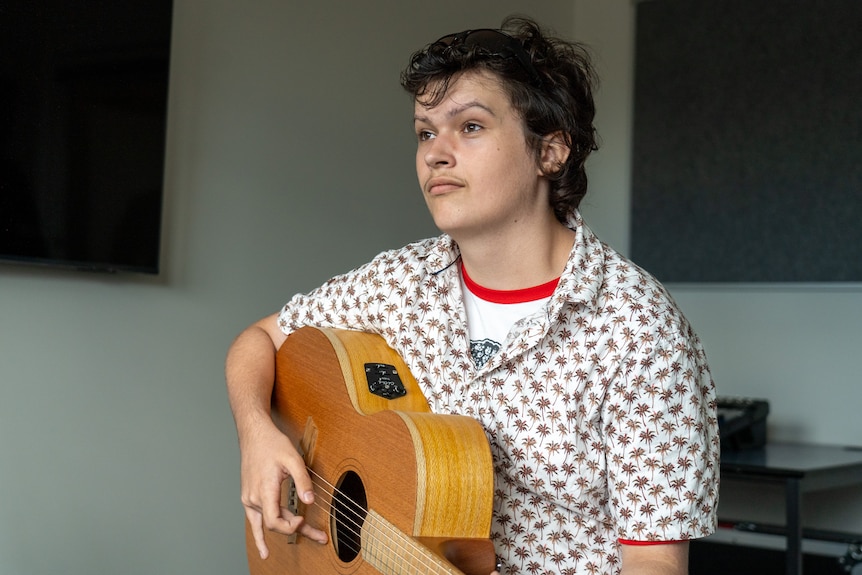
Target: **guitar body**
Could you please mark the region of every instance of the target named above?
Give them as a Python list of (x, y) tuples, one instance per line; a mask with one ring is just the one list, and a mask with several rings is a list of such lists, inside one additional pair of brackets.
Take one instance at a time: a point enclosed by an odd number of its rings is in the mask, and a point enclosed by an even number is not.
[(432, 414), (418, 385), (399, 356), (377, 334), (306, 327), (290, 335), (278, 352), (276, 382), (273, 397), (273, 418), (285, 434), (300, 447), (315, 485), (315, 505), (304, 507), (285, 489), (283, 505), (293, 508), (312, 525), (327, 532), (330, 541), (324, 546), (307, 539), (266, 532), (270, 558), (261, 561), (247, 526), (247, 550), (251, 575), (317, 575), (338, 574), (399, 575), (435, 573), (490, 575), (496, 562), (489, 536), (493, 494), (493, 471), (489, 446), (481, 425), (470, 417)]

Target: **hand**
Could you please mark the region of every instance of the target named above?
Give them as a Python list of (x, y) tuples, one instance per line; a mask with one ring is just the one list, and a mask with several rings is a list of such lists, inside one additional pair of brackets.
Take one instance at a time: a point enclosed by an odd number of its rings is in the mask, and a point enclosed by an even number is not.
[(241, 497), (259, 555), (264, 559), (269, 555), (264, 536), (264, 527), (269, 530), (288, 535), (298, 532), (302, 535), (320, 543), (327, 543), (326, 533), (305, 523), (302, 517), (293, 515), (287, 508), (281, 506), (281, 485), (287, 478), (292, 477), (301, 501), (307, 505), (313, 504), (314, 498), (311, 481), (302, 458), (290, 440), (269, 420), (260, 424), (252, 431), (246, 431), (240, 439), (241, 459)]

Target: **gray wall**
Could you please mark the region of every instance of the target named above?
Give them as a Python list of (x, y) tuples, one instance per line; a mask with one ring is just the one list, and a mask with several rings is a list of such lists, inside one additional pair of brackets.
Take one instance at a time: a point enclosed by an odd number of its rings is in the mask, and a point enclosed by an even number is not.
[[(524, 10), (564, 34), (593, 44), (603, 80), (598, 102), (603, 149), (591, 160), (591, 191), (585, 203), (586, 218), (607, 241), (627, 252), (633, 26), (633, 4), (627, 0), (477, 1), (443, 0), (432, 4), (400, 1), (287, 3), (279, 1), (176, 0), (165, 224), (165, 273), (157, 278), (102, 276), (3, 266), (0, 277), (0, 573), (234, 574), (245, 570), (236, 442), (223, 386), (223, 355), (233, 336), (249, 322), (276, 309), (290, 295), (369, 258), (378, 251), (434, 232), (414, 182), (410, 103), (400, 91), (396, 77), (411, 51), (428, 40), (460, 28), (497, 25), (504, 14)], [(856, 364), (862, 321), (862, 294), (859, 289), (670, 287), (705, 341), (721, 393), (770, 397), (773, 407), (771, 434), (778, 439), (862, 444)], [(862, 494), (848, 490), (807, 499), (811, 522), (862, 532)]]

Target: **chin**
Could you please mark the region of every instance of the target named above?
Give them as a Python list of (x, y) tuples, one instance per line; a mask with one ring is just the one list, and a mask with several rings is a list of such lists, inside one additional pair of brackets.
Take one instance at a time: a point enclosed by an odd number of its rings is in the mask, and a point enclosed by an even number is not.
[(479, 225), (474, 217), (470, 217), (469, 213), (451, 206), (438, 204), (430, 212), (435, 225), (440, 231), (453, 237), (462, 236), (472, 230), (476, 230)]
[(444, 218), (436, 217), (433, 218), (435, 226), (442, 232), (452, 236), (457, 235), (459, 231), (463, 230), (464, 226), (457, 223), (450, 218)]

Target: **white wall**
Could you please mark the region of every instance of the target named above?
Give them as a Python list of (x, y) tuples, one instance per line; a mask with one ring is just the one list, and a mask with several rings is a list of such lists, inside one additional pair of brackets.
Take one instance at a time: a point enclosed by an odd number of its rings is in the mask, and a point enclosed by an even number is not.
[(248, 323), (277, 309), (293, 292), (309, 289), (328, 276), (364, 261), (380, 250), (434, 233), (414, 179), (411, 102), (398, 85), (398, 74), (412, 51), (444, 34), (465, 28), (497, 26), (505, 14), (525, 10), (570, 36), (574, 11), (570, 1), (490, 0), (443, 0), (430, 3), (398, 0), (287, 2), (280, 0), (176, 0), (166, 184), (165, 272), (161, 277), (107, 276), (0, 265), (0, 575), (85, 574), (159, 575), (232, 574), (245, 572), (243, 516), (239, 501), (238, 452), (223, 385), (223, 356), (233, 336)]
[[(764, 397), (770, 401), (769, 434), (771, 439), (862, 446), (862, 381), (856, 360), (862, 347), (862, 286), (796, 286), (776, 285), (754, 286), (668, 286), (703, 340), (720, 394)], [(585, 217), (604, 239), (626, 253), (629, 245), (629, 207), (635, 12), (636, 0), (575, 0), (575, 37), (588, 43), (594, 48), (603, 85), (597, 98), (597, 123), (604, 145), (590, 162), (590, 191), (585, 200)], [(842, 529), (862, 534), (862, 488), (830, 491), (807, 495), (803, 509), (809, 525), (826, 529)], [(735, 488), (722, 491), (722, 513), (732, 517), (755, 512), (755, 520), (781, 522), (781, 495), (754, 488), (751, 497)]]

